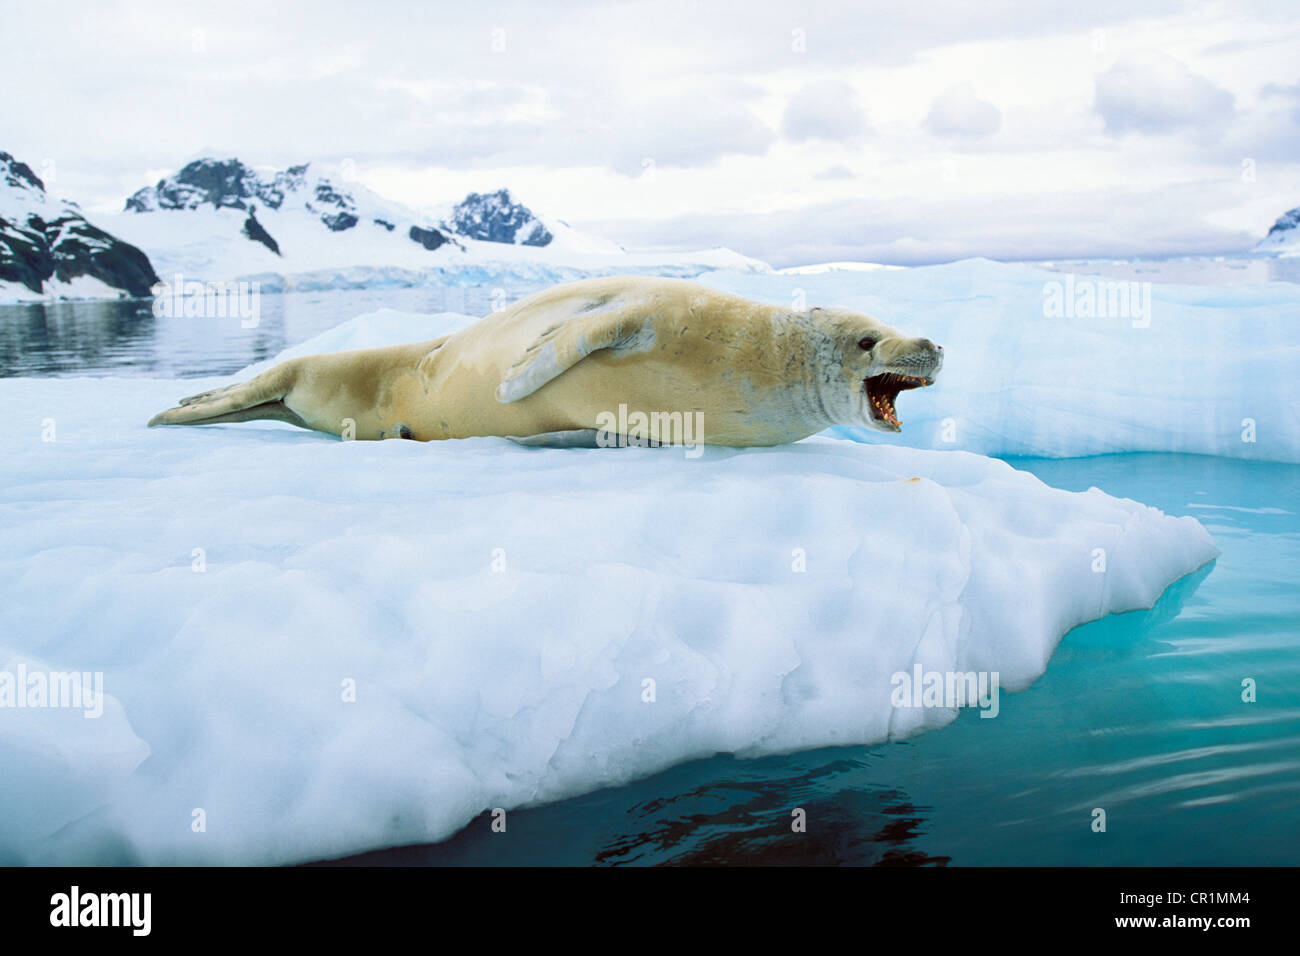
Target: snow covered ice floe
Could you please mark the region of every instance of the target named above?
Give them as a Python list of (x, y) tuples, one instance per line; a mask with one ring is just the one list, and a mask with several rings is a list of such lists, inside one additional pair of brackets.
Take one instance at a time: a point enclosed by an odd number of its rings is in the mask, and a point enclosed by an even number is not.
[[(1217, 555), (1202, 525), (1098, 492), (1064, 493), (1004, 463), (964, 452), (873, 446), (821, 437), (771, 449), (710, 449), (690, 460), (677, 448), (588, 450), (523, 448), (502, 440), (351, 443), (273, 423), (146, 431), (143, 421), (177, 397), (220, 380), (0, 379), (5, 457), (0, 465), (0, 665), (103, 674), (104, 716), (0, 707), (0, 861), (34, 863), (283, 863), (445, 838), (487, 808), (515, 808), (613, 785), (718, 751), (748, 756), (894, 739), (946, 724), (954, 710), (891, 707), (892, 675), (900, 671), (998, 671), (1004, 692), (1028, 687), (1069, 628), (1106, 614), (1151, 606), (1169, 584)], [(294, 351), (353, 347), (437, 333), (468, 319), (388, 313), (358, 319)]]
[(911, 335), (924, 335), (945, 346), (945, 365), (935, 387), (907, 393), (899, 404), (903, 433), (891, 436), (856, 428), (836, 429), (837, 434), (865, 441), (1012, 456), (1074, 457), (1125, 452), (1178, 452), (1300, 463), (1300, 286), (1286, 282), (1220, 287), (1122, 283), (1115, 301), (1130, 307), (1111, 310), (1111, 280), (976, 259), (939, 266), (860, 272), (838, 270), (819, 275), (746, 275), (715, 271), (700, 278), (706, 284), (768, 303), (844, 306), (864, 311)]

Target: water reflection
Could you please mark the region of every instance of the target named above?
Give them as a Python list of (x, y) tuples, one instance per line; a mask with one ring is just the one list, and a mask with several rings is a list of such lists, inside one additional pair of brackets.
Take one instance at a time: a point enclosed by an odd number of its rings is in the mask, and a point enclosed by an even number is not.
[(3, 307), (0, 311), (0, 376), (31, 375), (56, 375), (115, 367), (150, 368), (150, 344), (157, 332), (150, 302), (142, 300), (115, 300), (103, 302), (36, 304)]
[[(931, 866), (948, 864), (949, 857), (931, 852), (926, 845), (926, 821), (931, 809), (914, 802), (905, 792), (877, 781), (879, 755), (864, 748), (834, 748), (746, 761), (723, 755), (685, 764), (643, 781), (508, 815), (508, 838), (492, 831), (492, 817), (485, 812), (447, 842), (377, 851), (319, 865), (820, 865)], [(802, 810), (807, 829), (795, 833), (793, 812)]]

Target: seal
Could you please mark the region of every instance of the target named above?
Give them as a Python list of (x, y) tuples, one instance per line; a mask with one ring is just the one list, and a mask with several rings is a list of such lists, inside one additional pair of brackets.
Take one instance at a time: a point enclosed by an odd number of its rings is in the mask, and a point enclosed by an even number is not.
[(422, 441), (497, 435), (533, 444), (591, 446), (617, 443), (610, 434), (636, 432), (650, 443), (691, 443), (689, 422), (697, 422), (695, 443), (734, 446), (768, 446), (796, 441), (834, 425), (858, 425), (892, 433), (902, 429), (895, 404), (900, 391), (931, 385), (942, 365), (943, 349), (926, 338), (909, 338), (869, 315), (838, 308), (791, 309), (757, 303), (686, 280), (625, 276), (580, 280), (537, 293), (449, 335), (414, 344), (309, 356), (289, 360), (245, 382), (191, 396), (151, 419), (149, 427), (275, 420), (355, 439), (407, 438)]

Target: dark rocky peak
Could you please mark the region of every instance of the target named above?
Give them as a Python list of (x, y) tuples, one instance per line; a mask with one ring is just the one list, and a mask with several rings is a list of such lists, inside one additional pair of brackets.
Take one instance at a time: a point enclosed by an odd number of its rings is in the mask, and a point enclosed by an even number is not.
[(205, 158), (190, 162), (172, 177), (161, 179), (155, 186), (142, 188), (126, 201), (126, 209), (139, 212), (148, 212), (159, 210), (195, 209), (205, 205), (221, 208), (247, 209), (249, 199), (260, 198), (260, 191), (263, 185), (255, 172), (237, 159), (218, 160)]
[(126, 203), (126, 209), (138, 212), (153, 212), (159, 210), (190, 210), (205, 206), (246, 210), (256, 201), (272, 210), (300, 208), (319, 218), (326, 227), (335, 232), (353, 228), (359, 220), (353, 195), (323, 176), (311, 177), (309, 164), (299, 164), (265, 177), (237, 159), (220, 160), (205, 158), (189, 163), (173, 176), (136, 192)]
[(1300, 207), (1296, 207), (1285, 213), (1280, 217), (1269, 230), (1268, 236), (1273, 237), (1295, 230), (1300, 226)]
[(0, 183), (9, 188), (33, 189), (41, 193), (45, 193), (45, 187), (43, 182), (31, 169), (28, 165), (18, 160), (6, 152), (0, 150)]
[(484, 194), (471, 193), (452, 209), (451, 226), (460, 235), (476, 240), (535, 246), (544, 246), (552, 242), (553, 236), (541, 221), (526, 207), (512, 198), (507, 188)]
[(6, 152), (0, 152), (0, 227), (0, 281), (18, 283), (37, 295), (46, 294), (48, 285), (71, 282), (85, 275), (132, 296), (147, 296), (157, 277), (145, 253), (87, 221), (76, 204), (47, 197), (43, 181), (25, 164)]

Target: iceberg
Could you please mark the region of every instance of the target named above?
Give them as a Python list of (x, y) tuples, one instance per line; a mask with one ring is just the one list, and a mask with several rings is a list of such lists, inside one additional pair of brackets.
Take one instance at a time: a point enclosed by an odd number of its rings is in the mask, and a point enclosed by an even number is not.
[(909, 334), (927, 336), (945, 347), (945, 367), (934, 388), (908, 393), (898, 407), (905, 428), (898, 436), (851, 428), (834, 430), (840, 436), (876, 443), (965, 450), (996, 456), (1076, 457), (1125, 452), (1171, 452), (1300, 463), (1300, 286), (1285, 282), (1219, 287), (1169, 285), (1111, 280), (976, 259), (938, 266), (864, 272), (832, 267), (821, 274), (745, 275), (719, 270), (696, 280), (760, 301), (803, 307), (838, 305), (864, 311)]
[[(1108, 614), (1153, 606), (1166, 587), (1218, 554), (1202, 524), (1099, 492), (1061, 492), (1003, 462), (965, 451), (871, 445), (822, 436), (774, 449), (710, 449), (691, 459), (680, 448), (530, 449), (502, 440), (347, 442), (271, 422), (147, 431), (143, 424), (159, 406), (220, 380), (80, 379), (0, 379), (5, 455), (0, 467), (0, 654), (3, 672), (99, 675), (102, 714), (0, 703), (0, 862), (36, 864), (267, 864), (305, 861), (448, 837), (485, 810), (520, 808), (626, 782), (717, 751), (753, 756), (903, 738), (952, 722), (956, 708), (894, 706), (898, 673), (995, 673), (1004, 692), (1029, 687), (1069, 628)], [(430, 337), (471, 319), (386, 312), (356, 319), (291, 351), (323, 351)], [(956, 394), (975, 380), (958, 364)], [(975, 335), (952, 342), (953, 362)]]

